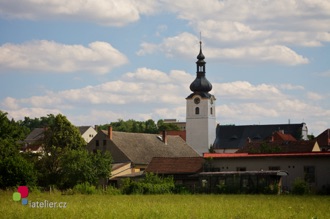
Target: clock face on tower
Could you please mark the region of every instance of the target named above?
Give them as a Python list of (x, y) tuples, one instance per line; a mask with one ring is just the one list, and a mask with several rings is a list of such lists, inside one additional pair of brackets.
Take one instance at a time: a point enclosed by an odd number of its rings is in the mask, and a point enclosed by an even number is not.
[(198, 97), (194, 98), (194, 102), (195, 104), (199, 104), (200, 103), (200, 99), (201, 98)]

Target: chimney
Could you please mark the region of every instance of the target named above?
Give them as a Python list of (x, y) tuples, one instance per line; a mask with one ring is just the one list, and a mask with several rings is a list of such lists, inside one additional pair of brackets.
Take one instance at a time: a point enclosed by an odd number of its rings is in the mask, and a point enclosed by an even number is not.
[(274, 142), (275, 140), (274, 134), (275, 134), (274, 132), (273, 135), (271, 137), (270, 142)]
[(162, 133), (162, 138), (165, 145), (167, 145), (167, 134), (166, 130), (163, 130)]
[(109, 126), (108, 129), (108, 136), (111, 141), (112, 139), (112, 133), (113, 135), (112, 130), (112, 126)]

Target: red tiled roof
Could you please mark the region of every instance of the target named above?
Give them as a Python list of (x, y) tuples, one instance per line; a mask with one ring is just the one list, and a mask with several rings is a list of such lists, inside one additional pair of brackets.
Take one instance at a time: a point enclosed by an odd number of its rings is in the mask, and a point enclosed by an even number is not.
[(285, 134), (281, 132), (277, 131), (279, 132), (275, 132), (273, 135), (274, 139), (274, 141), (296, 141), (296, 139), (290, 134)]
[(307, 156), (330, 156), (330, 152), (311, 152), (307, 153), (281, 153), (263, 154), (257, 154), (239, 153), (204, 153), (203, 156), (205, 158), (240, 158), (259, 157), (291, 157), (298, 156), (302, 157)]
[(168, 133), (166, 134), (171, 135), (177, 135), (181, 137), (185, 142), (186, 140), (186, 131), (184, 130), (171, 130), (166, 132)]
[(203, 168), (204, 158), (202, 157), (154, 157), (151, 161), (147, 167), (145, 171), (147, 172), (151, 172), (161, 174), (180, 174), (195, 173), (201, 171), (202, 171)]
[(326, 129), (328, 130), (323, 131), (321, 134), (316, 137), (317, 140), (320, 146), (330, 146), (330, 129)]

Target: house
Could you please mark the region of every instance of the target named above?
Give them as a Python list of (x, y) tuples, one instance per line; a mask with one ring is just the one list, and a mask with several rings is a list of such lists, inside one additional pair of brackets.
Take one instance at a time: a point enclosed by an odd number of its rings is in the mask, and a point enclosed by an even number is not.
[(184, 130), (169, 130), (168, 132), (167, 130), (167, 135), (169, 135), (180, 136), (185, 142), (186, 140), (186, 131)]
[(21, 152), (42, 153), (43, 153), (43, 144), (44, 134), (45, 128), (34, 128), (30, 133), (21, 143), (22, 145)]
[(186, 130), (186, 122), (181, 122), (175, 119), (164, 119), (163, 122), (165, 123), (172, 124), (178, 126), (180, 131), (182, 131)]
[(298, 140), (308, 140), (307, 133), (309, 132), (305, 123), (299, 124), (280, 124), (258, 125), (244, 125), (240, 126), (232, 125), (217, 125), (216, 132), (216, 138), (213, 145), (214, 150), (219, 153), (234, 153), (245, 145), (247, 140), (252, 142), (259, 141), (264, 141), (270, 138), (273, 134), (275, 132), (279, 131), (284, 134), (289, 134)]
[[(21, 143), (23, 145), (21, 151), (24, 152), (39, 153), (43, 153), (43, 148), (44, 132), (45, 132), (47, 128), (34, 128), (28, 135)], [(79, 126), (78, 129), (85, 141), (88, 142), (95, 136), (96, 132), (94, 128), (90, 126)]]
[(199, 182), (198, 178), (195, 174), (203, 171), (204, 167), (204, 157), (154, 157), (151, 161), (144, 172), (149, 173), (154, 173), (165, 177), (169, 176), (173, 176), (174, 181), (176, 185), (181, 185), (187, 188), (192, 191), (199, 187)]
[(324, 131), (316, 137), (317, 142), (318, 142), (320, 147), (322, 151), (329, 151), (330, 149), (330, 129), (328, 129)]
[(321, 190), (325, 186), (330, 186), (330, 152), (309, 152), (305, 153), (301, 152), (296, 153), (258, 153), (254, 154), (248, 153), (204, 153), (203, 157), (207, 159), (211, 162), (214, 169), (218, 169), (218, 172), (235, 172), (240, 173), (248, 171), (283, 171), (288, 173), (286, 177), (284, 177), (281, 183), (282, 185), (282, 189), (290, 191), (295, 180), (299, 178), (308, 182), (312, 190), (316, 191)]
[(90, 142), (97, 133), (95, 129), (91, 126), (80, 126), (76, 127), (78, 128), (80, 133), (82, 137), (86, 142), (86, 143)]
[(87, 150), (92, 151), (108, 151), (111, 153), (113, 161), (113, 165), (122, 165), (122, 170), (115, 173), (117, 177), (128, 173), (133, 174), (139, 172), (146, 170), (145, 169), (151, 161), (153, 157), (199, 157), (198, 153), (194, 150), (179, 136), (175, 136), (167, 135), (165, 130), (161, 135), (156, 134), (136, 133), (132, 133), (113, 131), (111, 126), (107, 131), (100, 131), (87, 145)]

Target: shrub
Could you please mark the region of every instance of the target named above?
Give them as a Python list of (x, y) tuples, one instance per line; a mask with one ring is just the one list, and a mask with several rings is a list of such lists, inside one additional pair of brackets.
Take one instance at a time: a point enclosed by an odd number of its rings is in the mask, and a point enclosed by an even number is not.
[(173, 191), (175, 194), (191, 194), (191, 191), (183, 185), (179, 184), (177, 185), (175, 185), (175, 187)]
[(73, 191), (74, 193), (87, 194), (95, 194), (97, 192), (96, 187), (87, 182), (80, 184), (76, 184), (78, 185), (74, 186)]
[(144, 179), (143, 179), (139, 181), (133, 181), (129, 179), (126, 179), (122, 181), (122, 192), (125, 194), (166, 194), (171, 193), (173, 192), (175, 187), (173, 177), (166, 177), (162, 178), (155, 174), (151, 173), (147, 173)]
[(310, 192), (309, 185), (308, 183), (303, 180), (299, 178), (296, 178), (293, 184), (292, 190), (292, 194), (301, 195), (308, 194)]
[(108, 186), (105, 190), (102, 190), (102, 194), (113, 195), (118, 195), (122, 194), (120, 190), (112, 186)]

